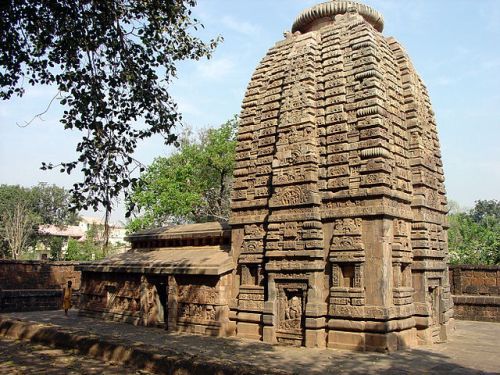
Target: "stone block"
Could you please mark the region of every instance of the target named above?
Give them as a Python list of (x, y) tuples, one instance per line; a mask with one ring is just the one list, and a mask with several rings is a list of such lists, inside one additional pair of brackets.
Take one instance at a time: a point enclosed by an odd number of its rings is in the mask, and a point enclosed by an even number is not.
[(238, 322), (237, 324), (236, 333), (237, 337), (252, 339), (257, 340), (262, 340), (262, 330), (263, 332), (261, 325), (257, 323)]
[(411, 329), (410, 329), (395, 333), (397, 337), (397, 348), (398, 350), (402, 350), (414, 347), (418, 345), (417, 331), (415, 328)]
[(360, 332), (350, 332), (330, 330), (328, 333), (328, 339), (327, 346), (331, 348), (347, 349), (351, 350), (364, 351), (365, 349), (365, 334)]
[(398, 335), (395, 333), (380, 334), (370, 333), (365, 333), (365, 349), (370, 351), (391, 352), (398, 350)]
[(320, 329), (316, 330), (309, 329), (306, 331), (305, 338), (305, 346), (309, 348), (325, 348), (326, 346), (326, 334), (324, 329)]
[(264, 326), (263, 329), (263, 334), (262, 338), (263, 342), (269, 343), (272, 344), (277, 344), (276, 331), (274, 327)]

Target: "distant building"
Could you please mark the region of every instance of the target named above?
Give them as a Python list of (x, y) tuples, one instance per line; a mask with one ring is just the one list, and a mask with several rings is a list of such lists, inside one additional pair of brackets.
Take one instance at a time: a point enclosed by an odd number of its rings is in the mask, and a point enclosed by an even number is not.
[[(85, 216), (80, 218), (78, 225), (40, 225), (38, 228), (38, 234), (42, 236), (47, 236), (60, 237), (64, 238), (62, 249), (63, 258), (67, 251), (69, 238), (81, 242), (85, 241), (87, 232), (91, 229), (92, 225), (96, 225), (99, 229), (99, 234), (102, 234), (104, 226), (104, 220), (99, 218)], [(126, 230), (122, 223), (110, 224), (109, 243), (110, 245), (119, 247), (118, 252), (122, 252), (127, 250), (127, 245), (125, 240)], [(49, 259), (51, 251), (50, 246), (46, 245), (43, 241), (38, 241), (35, 247), (36, 258), (40, 260)]]

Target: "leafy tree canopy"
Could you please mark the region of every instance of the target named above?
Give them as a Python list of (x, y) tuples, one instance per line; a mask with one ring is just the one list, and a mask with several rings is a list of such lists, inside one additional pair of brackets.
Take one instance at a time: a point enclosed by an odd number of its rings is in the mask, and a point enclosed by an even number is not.
[(212, 220), (227, 221), (229, 214), (230, 191), (234, 164), (236, 141), (237, 121), (236, 117), (218, 128), (202, 131), (198, 139), (188, 131), (181, 137), (179, 149), (170, 156), (157, 158), (141, 177), (140, 182), (134, 189), (128, 202), (130, 208), (134, 209), (136, 216), (128, 225), (129, 232), (164, 225), (168, 223), (201, 222)]
[(0, 215), (8, 211), (12, 211), (18, 203), (22, 203), (27, 206), (38, 224), (44, 224), (65, 225), (76, 224), (78, 220), (77, 214), (69, 210), (71, 196), (67, 190), (58, 186), (41, 183), (29, 188), (16, 185), (0, 185)]
[(475, 203), (475, 207), (468, 211), (460, 211), (455, 209), (453, 213), (448, 215), (450, 227), (448, 231), (448, 236), (450, 259), (451, 263), (458, 264), (500, 264), (500, 203), (496, 200), (480, 200)]
[(472, 219), (476, 222), (480, 222), (487, 219), (489, 217), (500, 220), (500, 202), (496, 200), (478, 200), (475, 205), (473, 209), (469, 212)]
[(181, 60), (208, 57), (219, 39), (206, 43), (190, 33), (201, 26), (191, 15), (191, 8), (196, 4), (196, 0), (114, 0), (104, 1), (82, 0), (7, 0), (0, 2), (0, 99), (7, 100), (14, 95), (22, 96), (26, 85), (55, 85), (59, 92), (51, 101), (58, 100), (65, 108), (61, 122), (65, 129), (79, 130), (82, 136), (76, 148), (78, 159), (57, 164), (42, 164), (43, 169), (59, 168), (61, 172), (71, 173), (78, 166), (83, 172), (83, 180), (72, 187), (72, 204), (77, 209), (105, 207), (107, 213), (111, 210), (113, 201), (122, 191), (126, 191), (136, 180), (130, 173), (140, 165), (132, 156), (139, 141), (155, 134), (162, 134), (168, 144), (176, 139), (170, 130), (180, 119), (176, 104), (168, 92), (168, 87), (176, 73), (176, 63)]
[(100, 232), (102, 232), (102, 228), (94, 224), (89, 227), (86, 233), (84, 242), (79, 242), (74, 239), (68, 239), (68, 245), (67, 250), (65, 256), (65, 260), (78, 261), (88, 261), (101, 259), (105, 257), (106, 255), (101, 245), (100, 236)]
[[(36, 226), (43, 224), (66, 225), (75, 224), (78, 219), (77, 214), (69, 210), (71, 197), (68, 191), (63, 188), (53, 185), (40, 184), (30, 188), (23, 187), (18, 185), (0, 185), (0, 257), (9, 255), (17, 257), (27, 246), (31, 246), (37, 240), (36, 231)], [(15, 250), (16, 254), (13, 254), (12, 241), (13, 233), (17, 238), (26, 238), (19, 247), (17, 245)], [(17, 222), (17, 230), (13, 231), (13, 224)], [(19, 225), (22, 221), (25, 225)]]

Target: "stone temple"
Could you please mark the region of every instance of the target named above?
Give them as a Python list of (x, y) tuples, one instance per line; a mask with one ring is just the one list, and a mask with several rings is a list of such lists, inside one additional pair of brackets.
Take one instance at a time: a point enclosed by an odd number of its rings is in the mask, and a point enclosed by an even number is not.
[(383, 16), (370, 7), (348, 0), (334, 0), (311, 7), (298, 16), (288, 34), (267, 52), (252, 77), (242, 104), (229, 226), (209, 223), (158, 229), (130, 235), (133, 249), (127, 254), (81, 266), (83, 277), (81, 313), (118, 319), (138, 324), (163, 326), (168, 330), (220, 336), (235, 336), (279, 344), (389, 351), (445, 340), (454, 323), (447, 264), (446, 203), (443, 172), (435, 121), (427, 91), (402, 47), (394, 38), (382, 35)]

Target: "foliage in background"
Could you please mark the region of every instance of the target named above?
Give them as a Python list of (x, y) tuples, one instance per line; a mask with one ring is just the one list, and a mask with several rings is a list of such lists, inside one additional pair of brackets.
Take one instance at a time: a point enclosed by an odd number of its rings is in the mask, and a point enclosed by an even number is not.
[(143, 166), (132, 157), (139, 141), (156, 134), (163, 135), (167, 144), (176, 140), (170, 129), (182, 119), (168, 90), (169, 85), (176, 74), (176, 64), (181, 60), (209, 57), (219, 40), (204, 42), (192, 34), (202, 25), (191, 16), (191, 8), (196, 5), (196, 0), (113, 0), (105, 1), (71, 0), (67, 1), (17, 0), (3, 2), (0, 6), (0, 98), (4, 100), (25, 94), (25, 85), (55, 85), (58, 91), (48, 105), (57, 99), (65, 108), (60, 124), (66, 129), (79, 131), (83, 134), (76, 148), (78, 156), (77, 160), (55, 164), (42, 163), (42, 169), (58, 169), (69, 174), (77, 167), (83, 172), (83, 181), (74, 184), (71, 190), (72, 204), (77, 210), (104, 207), (106, 211), (105, 227), (107, 232), (109, 217), (114, 200), (122, 191), (126, 194), (136, 179), (132, 175), (134, 170)]
[[(66, 225), (76, 224), (78, 216), (69, 209), (71, 197), (66, 189), (53, 185), (40, 184), (31, 188), (27, 188), (16, 185), (0, 185), (0, 257), (19, 257), (31, 247), (41, 238), (36, 235), (36, 227), (43, 224)], [(44, 237), (41, 241), (50, 241)], [(13, 227), (16, 221), (18, 226)], [(25, 225), (20, 225), (23, 221)], [(13, 236), (17, 237), (16, 241)]]
[(73, 261), (83, 261), (98, 260), (104, 258), (117, 252), (125, 244), (117, 244), (107, 247), (103, 246), (103, 239), (104, 225), (92, 224), (87, 231), (85, 235), (85, 239), (82, 241), (78, 241), (74, 239), (68, 239), (68, 245), (64, 260)]
[(50, 248), (50, 259), (53, 260), (62, 260), (63, 258), (63, 252), (64, 238), (60, 237), (51, 236), (45, 241), (46, 243), (47, 248)]
[(487, 265), (500, 264), (500, 202), (496, 200), (478, 200), (472, 209), (464, 212), (458, 209), (455, 205), (448, 216), (450, 227), (448, 231), (448, 237), (450, 260), (451, 264), (485, 264)]
[(14, 260), (19, 259), (22, 253), (27, 247), (34, 232), (35, 219), (24, 202), (18, 202), (13, 209), (4, 212), (1, 218), (2, 222), (2, 236), (7, 245), (11, 255)]
[(61, 187), (41, 183), (29, 189), (31, 190), (32, 199), (31, 203), (32, 205), (31, 210), (37, 214), (40, 223), (58, 225), (76, 225), (78, 222), (78, 214), (72, 210), (70, 210), (71, 197), (68, 191)]
[(71, 260), (76, 261), (80, 260), (85, 261), (95, 260), (104, 258), (104, 254), (101, 241), (99, 239), (99, 229), (97, 225), (93, 224), (86, 233), (84, 242), (79, 242), (74, 239), (69, 239), (67, 251), (65, 256), (65, 260)]
[(134, 210), (136, 217), (128, 223), (128, 230), (132, 232), (142, 229), (160, 226), (171, 223), (203, 222), (212, 220), (221, 221), (227, 221), (229, 216), (230, 193), (234, 163), (238, 122), (236, 117), (219, 127), (202, 131), (198, 138), (194, 137), (189, 130), (181, 136), (179, 149), (169, 157), (159, 157), (150, 165), (141, 177), (140, 182), (134, 189), (128, 201), (129, 207)]

